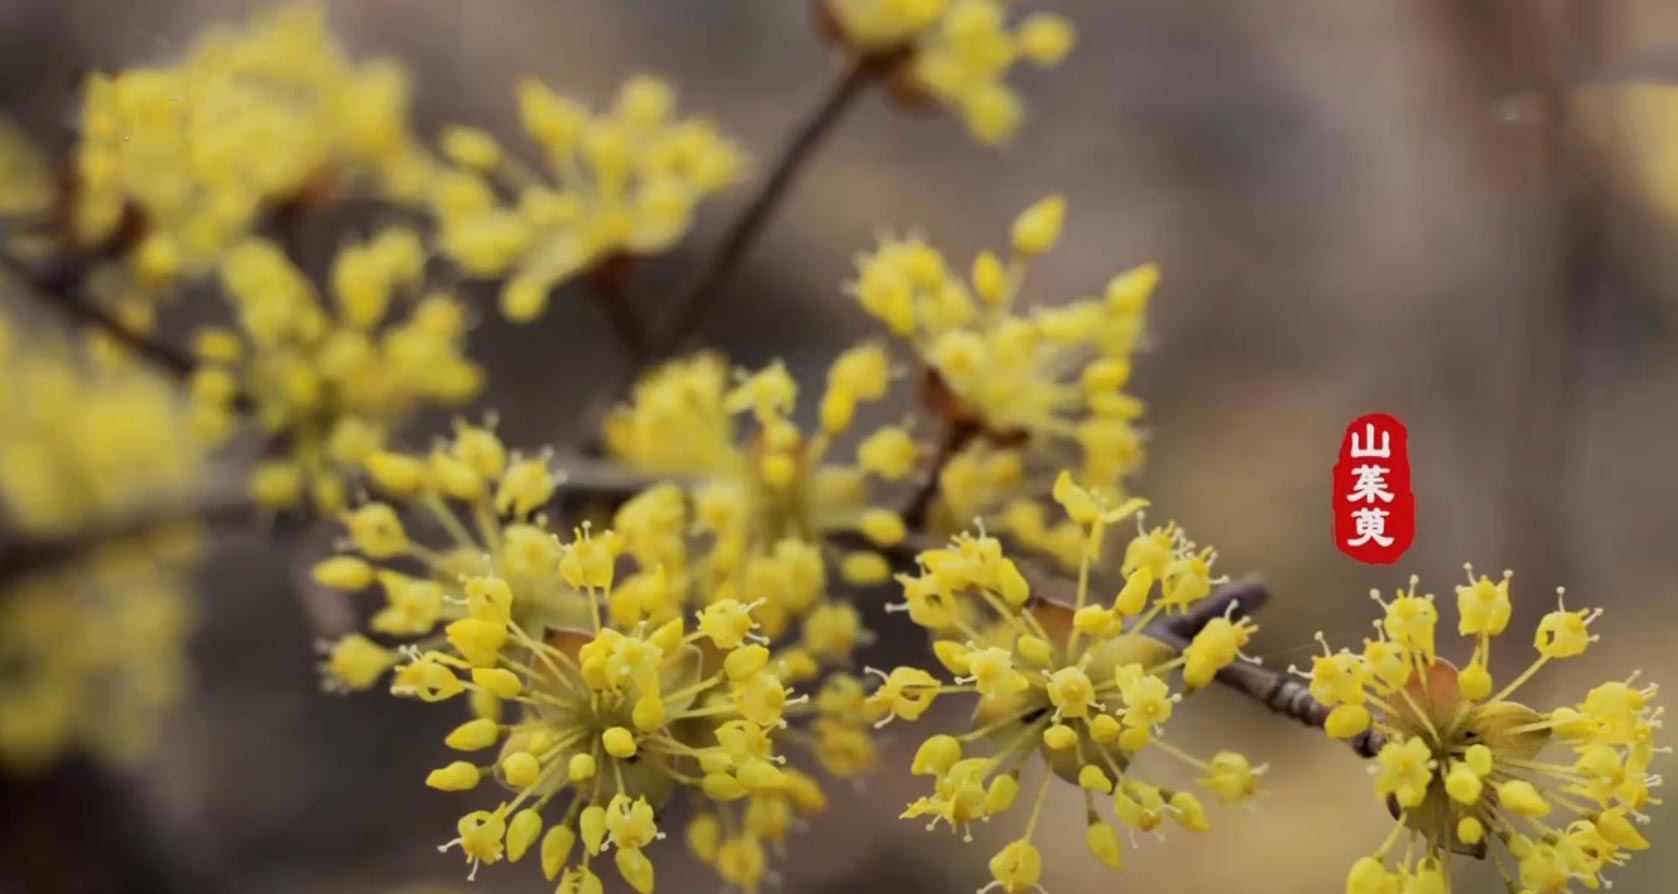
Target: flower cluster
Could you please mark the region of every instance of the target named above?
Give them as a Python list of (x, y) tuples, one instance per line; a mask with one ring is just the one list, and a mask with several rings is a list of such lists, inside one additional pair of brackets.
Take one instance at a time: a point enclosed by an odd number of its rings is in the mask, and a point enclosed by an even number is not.
[[(1659, 778), (1648, 773), (1661, 711), (1651, 706), (1657, 687), (1636, 685), (1636, 676), (1592, 688), (1578, 704), (1543, 712), (1511, 699), (1545, 666), (1581, 655), (1596, 638), (1588, 630), (1601, 612), (1559, 608), (1540, 619), (1533, 642), (1538, 656), (1526, 670), (1497, 689), (1489, 669), (1492, 640), (1506, 630), (1512, 611), (1508, 573), (1496, 582), (1469, 569), (1467, 585), (1457, 586), (1458, 632), (1475, 644), (1462, 668), (1437, 655), (1435, 639), (1439, 614), (1432, 595), (1417, 595), (1416, 581), (1383, 605), (1384, 615), (1360, 653), (1324, 650), (1308, 674), (1312, 696), (1333, 709), (1326, 724), (1330, 735), (1344, 739), (1372, 730), (1385, 739), (1374, 768), (1377, 794), (1399, 819), (1381, 848), (1354, 864), (1347, 886), (1351, 894), (1449, 891), (1453, 855), (1491, 856), (1511, 890), (1553, 894), (1604, 886), (1603, 873), (1649, 845), (1635, 828)], [(1549, 746), (1563, 746), (1573, 753), (1566, 762), (1540, 759)], [(1509, 858), (1488, 845), (1495, 839)]]
[[(958, 830), (1011, 809), (1019, 793), (1021, 771), (1036, 753), (1045, 767), (1024, 832), (990, 859), (993, 886), (1013, 894), (1038, 885), (1042, 859), (1032, 842), (1049, 786), (1056, 776), (1083, 789), (1088, 816), (1087, 845), (1101, 862), (1118, 870), (1121, 860), (1118, 832), (1096, 812), (1096, 799), (1109, 797), (1118, 823), (1133, 830), (1152, 831), (1168, 818), (1195, 832), (1208, 828), (1203, 805), (1190, 791), (1164, 789), (1138, 777), (1132, 764), (1148, 749), (1166, 754), (1200, 774), (1198, 783), (1227, 802), (1239, 801), (1254, 793), (1262, 770), (1229, 750), (1203, 761), (1164, 740), (1160, 732), (1181, 698), (1167, 678), (1181, 668), (1184, 691), (1206, 685), (1217, 672), (1236, 661), (1256, 626), (1246, 620), (1218, 619), (1204, 629), (1181, 655), (1147, 634), (1149, 624), (1165, 612), (1182, 612), (1212, 591), (1211, 550), (1197, 551), (1176, 527), (1141, 532), (1125, 548), (1123, 587), (1109, 606), (1091, 599), (1090, 570), (1099, 555), (1106, 528), (1142, 508), (1139, 499), (1111, 507), (1063, 476), (1055, 495), (1084, 533), (1084, 551), (1074, 604), (1058, 603), (1037, 593), (994, 537), (959, 535), (950, 547), (921, 554), (919, 575), (902, 577), (908, 618), (931, 633), (935, 655), (955, 679), (950, 684), (915, 666), (874, 673), (882, 680), (865, 704), (881, 721), (918, 719), (941, 694), (973, 693), (978, 701), (971, 732), (927, 738), (914, 757), (913, 773), (934, 777), (934, 792), (909, 804), (904, 818), (928, 817)], [(970, 746), (985, 739), (994, 744), (987, 755), (969, 755)]]
[(225, 251), (248, 235), (262, 212), (325, 180), (407, 199), (419, 198), (430, 164), (410, 132), (406, 77), (391, 63), (354, 64), (331, 39), (319, 9), (306, 6), (277, 12), (245, 31), (214, 31), (197, 42), (183, 60), (170, 67), (130, 69), (115, 75), (94, 74), (87, 81), (75, 154), (74, 226), (80, 241), (95, 244), (113, 235), (130, 206), (141, 214), (146, 232), (131, 257), (138, 281), (155, 286), (211, 269)]
[(272, 243), (252, 238), (232, 247), (219, 263), (219, 277), (234, 311), (237, 329), (207, 328), (199, 333), (196, 346), (201, 364), (192, 381), (195, 428), (214, 442), (233, 432), (237, 402), (245, 399), (262, 429), (277, 437), (282, 456), (263, 463), (253, 476), (252, 489), (260, 504), (277, 508), (294, 507), (306, 494), (320, 511), (331, 513), (347, 504), (347, 478), (382, 445), (393, 427), (423, 405), (457, 405), (475, 395), (482, 383), (482, 371), (462, 353), (468, 314), (460, 301), (444, 292), (424, 292), (425, 254), (416, 234), (392, 228), (364, 243), (342, 246), (331, 271), (332, 304), (323, 302), (309, 279)]
[(432, 184), (430, 202), (439, 224), (441, 250), (472, 276), (507, 278), (500, 299), (506, 317), (524, 323), (541, 315), (552, 289), (614, 255), (647, 255), (667, 250), (691, 228), (697, 203), (739, 180), (744, 166), (744, 154), (707, 119), (674, 117), (675, 92), (664, 80), (639, 76), (624, 84), (611, 111), (598, 114), (532, 80), (519, 85), (518, 103), (524, 128), (540, 147), (549, 178), (510, 157), (487, 132), (458, 126), (443, 133), (442, 152), (454, 164)]
[[(1044, 470), (1060, 467), (1069, 450), (1080, 458), (1078, 476), (1082, 485), (1115, 495), (1143, 460), (1142, 440), (1135, 426), (1144, 405), (1125, 389), (1158, 272), (1150, 264), (1112, 278), (1103, 296), (1027, 310), (1017, 306), (1029, 263), (1059, 241), (1065, 202), (1052, 196), (1028, 208), (1013, 223), (1011, 256), (1005, 261), (989, 251), (978, 254), (965, 277), (954, 271), (936, 249), (917, 239), (889, 239), (858, 262), (858, 275), (850, 287), (863, 308), (912, 345), (927, 370), (928, 400), (950, 425), (973, 427), (989, 441), (946, 470), (942, 492), (958, 525), (977, 514), (1002, 508), (1020, 528), (1009, 531), (1028, 543), (1076, 559), (1077, 530), (1046, 528), (1039, 508), (1004, 505), (1019, 492), (1026, 458), (1035, 459), (1037, 479), (1025, 481), (1024, 493), (1041, 493), (1045, 488)], [(1018, 463), (993, 457), (998, 449), (1025, 453)]]
[(1018, 130), (1024, 106), (1017, 92), (1005, 83), (1010, 70), (1022, 59), (1042, 68), (1057, 67), (1072, 47), (1076, 35), (1072, 24), (1058, 15), (1038, 12), (1012, 21), (1006, 0), (828, 0), (827, 9), (847, 46), (860, 53), (883, 53), (905, 48), (910, 54), (900, 74), (901, 84), (910, 92), (927, 94), (960, 113), (973, 135), (987, 143), (1001, 143)]
[(0, 315), (0, 526), (13, 536), (73, 539), (103, 526), (133, 527), (132, 534), (0, 581), (0, 764), (17, 771), (42, 767), (69, 749), (85, 750), (114, 761), (140, 756), (184, 686), (188, 619), (187, 580), (197, 554), (197, 528), (189, 522), (137, 528), (135, 515), (148, 505), (180, 501), (201, 475), (200, 454), (183, 431), (183, 409), (165, 384), (133, 369), (101, 367), (59, 343), (24, 343), (13, 337), (9, 320)]
[[(577, 593), (556, 574), (563, 554), (544, 513), (561, 481), (545, 456), (510, 454), (492, 428), (459, 421), (452, 436), (421, 456), (376, 448), (365, 459), (369, 482), (381, 495), (342, 514), (348, 537), (339, 554), (316, 565), (314, 576), (319, 584), (345, 592), (382, 591), (384, 604), (369, 620), (370, 631), (385, 638), (444, 649), (444, 641), (432, 635), (439, 625), (467, 618), (470, 602), (464, 581), (492, 574), (508, 589), (510, 621), (539, 637), (546, 628), (583, 622)], [(372, 687), (400, 656), (359, 634), (336, 642), (325, 665), (329, 689), (358, 690)], [(427, 526), (410, 535), (404, 514)]]
[(618, 510), (613, 525), (642, 569), (658, 569), (659, 587), (636, 586), (625, 590), (671, 597), (669, 605), (639, 595), (623, 622), (640, 615), (657, 621), (690, 607), (732, 599), (749, 604), (785, 680), (797, 685), (822, 679), (808, 741), (824, 770), (840, 777), (870, 769), (876, 756), (860, 714), (861, 682), (846, 672), (855, 649), (870, 638), (857, 609), (831, 592), (833, 572), (849, 584), (874, 585), (889, 579), (890, 565), (883, 555), (868, 547), (844, 553), (831, 542), (834, 534), (855, 532), (876, 549), (901, 544), (907, 529), (897, 512), (870, 503), (869, 480), (900, 480), (914, 467), (916, 447), (903, 431), (887, 426), (865, 439), (856, 465), (830, 461), (832, 442), (852, 427), (858, 405), (884, 396), (891, 382), (888, 361), (880, 347), (864, 344), (843, 353), (830, 368), (817, 433), (805, 433), (789, 418), (797, 399), (797, 385), (779, 363), (730, 383), (725, 365), (710, 355), (675, 361), (651, 373), (606, 421), (607, 450), (634, 468), (679, 478), (687, 487), (665, 482), (635, 497)]
[[(903, 540), (906, 526), (896, 512), (870, 504), (869, 477), (890, 482), (906, 477), (914, 467), (917, 447), (895, 426), (875, 430), (863, 441), (856, 464), (831, 461), (832, 441), (852, 428), (858, 404), (883, 398), (890, 385), (889, 360), (878, 345), (862, 345), (844, 352), (830, 368), (821, 406), (819, 432), (805, 433), (790, 418), (797, 399), (797, 384), (779, 362), (730, 384), (725, 364), (711, 355), (675, 361), (649, 374), (637, 387), (631, 401), (615, 410), (605, 424), (607, 450), (633, 468), (688, 480), (693, 526), (706, 538), (693, 551), (680, 535), (687, 525), (675, 489), (660, 488), (623, 507), (615, 523), (645, 565), (662, 565), (684, 590), (689, 579), (700, 602), (723, 595), (762, 603), (756, 613), (771, 639), (825, 605), (829, 559), (837, 558), (839, 573), (850, 583), (880, 583), (890, 576), (885, 558), (870, 550), (829, 557), (828, 536), (840, 532), (858, 531), (876, 547), (892, 547)], [(839, 661), (848, 657), (848, 650), (823, 649)]]
[[(557, 483), (542, 459), (508, 459), (487, 429), (465, 426), (427, 458), (378, 453), (368, 464), (375, 485), (405, 507), (425, 513), (452, 541), (447, 548), (428, 547), (411, 539), (392, 503), (368, 503), (346, 516), (352, 550), (317, 565), (316, 579), (342, 590), (382, 587), (388, 603), (371, 620), (374, 633), (408, 642), (396, 651), (356, 634), (336, 642), (324, 666), (332, 685), (367, 689), (393, 667), (392, 692), (432, 703), (469, 694), (475, 716), (447, 736), (446, 745), (464, 753), (500, 747), (489, 763), (452, 762), (427, 778), (433, 788), (465, 791), (491, 779), (512, 793), (493, 807), (463, 815), (454, 841), (474, 866), (537, 854), (544, 874), (567, 891), (599, 891), (601, 884), (591, 862), (609, 849), (621, 878), (642, 894), (653, 890), (654, 868), (645, 850), (661, 837), (654, 815), (678, 792), (699, 804), (687, 832), (688, 845), (734, 888), (755, 891), (766, 872), (767, 851), (784, 839), (796, 814), (820, 809), (826, 800), (814, 779), (784, 764), (779, 743), (788, 717), (820, 710), (825, 717), (860, 711), (861, 686), (825, 688), (819, 709), (787, 687), (788, 661), (771, 653), (752, 604), (720, 597), (694, 613), (693, 631), (663, 572), (641, 569), (621, 580), (617, 567), (630, 553), (625, 537), (584, 527), (565, 545), (548, 531), (543, 511)], [(400, 570), (403, 562), (425, 568), (419, 577)]]

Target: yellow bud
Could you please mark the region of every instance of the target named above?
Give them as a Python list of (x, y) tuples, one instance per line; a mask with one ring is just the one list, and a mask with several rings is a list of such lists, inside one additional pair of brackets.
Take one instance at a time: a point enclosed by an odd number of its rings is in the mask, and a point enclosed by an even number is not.
[(1462, 696), (1472, 701), (1479, 701), (1488, 697), (1491, 693), (1493, 682), (1488, 670), (1480, 661), (1473, 661), (1458, 674), (1458, 681)]
[(1012, 230), (1013, 249), (1017, 254), (1028, 257), (1041, 254), (1052, 248), (1059, 238), (1065, 214), (1065, 200), (1058, 196), (1050, 196), (1029, 207), (1015, 219)]
[(1120, 844), (1116, 831), (1111, 825), (1101, 822), (1093, 822), (1086, 829), (1086, 842), (1091, 852), (1104, 864), (1116, 871), (1121, 868), (1121, 853)]
[(933, 645), (933, 650), (938, 661), (951, 673), (959, 676), (966, 675), (969, 671), (968, 659), (972, 650), (963, 643), (953, 640), (936, 640)]
[(1122, 732), (1122, 726), (1115, 716), (1104, 714), (1099, 714), (1089, 721), (1091, 738), (1097, 743), (1106, 744), (1117, 740)]
[(1143, 750), (1151, 741), (1151, 730), (1147, 727), (1128, 727), (1119, 735), (1119, 745), (1122, 750), (1128, 753), (1134, 753)]
[(582, 811), (578, 821), (578, 825), (585, 848), (590, 855), (599, 855), (607, 832), (605, 808), (597, 804), (591, 804)]
[(568, 764), (568, 776), (572, 782), (584, 782), (594, 777), (597, 771), (597, 762), (591, 753), (577, 753), (570, 758)]
[(1052, 750), (1062, 750), (1073, 747), (1078, 742), (1078, 735), (1071, 727), (1064, 724), (1054, 724), (1046, 729), (1042, 735), (1043, 743)]
[(1099, 509), (1089, 492), (1075, 483), (1068, 471), (1062, 469), (1052, 487), (1052, 496), (1063, 508), (1074, 522), (1087, 527), (1094, 524), (1100, 517)]
[(471, 675), (474, 683), (501, 699), (512, 699), (522, 692), (522, 683), (515, 673), (506, 669), (477, 667), (472, 670)]
[(1102, 606), (1087, 606), (1074, 613), (1074, 627), (1083, 635), (1100, 638), (1117, 631), (1119, 621), (1112, 612)]
[(706, 773), (701, 780), (701, 788), (706, 797), (718, 801), (729, 801), (738, 799), (745, 796), (748, 790), (739, 780), (725, 773)]
[(870, 552), (851, 552), (844, 557), (840, 566), (840, 575), (845, 582), (855, 586), (871, 586), (883, 583), (890, 579), (892, 571), (889, 563), (881, 554)]
[(517, 812), (509, 824), (506, 837), (507, 859), (511, 862), (518, 862), (525, 854), (541, 832), (543, 825), (541, 815), (537, 810), (528, 808)]
[(463, 761), (456, 761), (442, 768), (431, 771), (426, 780), (427, 786), (444, 791), (463, 791), (472, 789), (478, 784), (480, 777), (479, 770), (471, 764)]
[(1042, 67), (1051, 67), (1060, 63), (1071, 49), (1074, 39), (1074, 30), (1071, 24), (1061, 16), (1045, 13), (1038, 13), (1026, 17), (1021, 23), (1018, 33), (1018, 40), (1021, 53), (1035, 64)]
[(1031, 591), (1029, 583), (1012, 560), (1004, 559), (998, 565), (996, 586), (1005, 601), (1014, 607), (1023, 606), (1030, 597)]
[(1462, 843), (1472, 846), (1483, 840), (1484, 834), (1484, 827), (1477, 818), (1470, 816), (1462, 819), (1457, 826), (1457, 836)]
[(874, 544), (883, 547), (889, 547), (901, 542), (906, 534), (906, 528), (901, 516), (891, 510), (872, 508), (862, 512), (857, 528)]
[(312, 575), (315, 582), (330, 588), (348, 591), (358, 591), (372, 584), (374, 572), (370, 564), (356, 557), (350, 556), (337, 556), (323, 561), (315, 565)]
[(632, 721), (637, 729), (647, 732), (655, 731), (664, 725), (666, 714), (665, 704), (660, 697), (652, 695), (647, 695), (638, 699), (635, 703), (632, 710)]
[(1503, 783), (1496, 788), (1498, 799), (1503, 807), (1519, 815), (1534, 818), (1542, 817), (1550, 813), (1550, 806), (1539, 794), (1532, 784), (1523, 780), (1511, 780)]
[(1130, 617), (1140, 614), (1145, 607), (1154, 579), (1151, 569), (1144, 567), (1135, 570), (1127, 577), (1126, 582), (1115, 600), (1114, 610), (1123, 617)]
[(1474, 805), (1480, 800), (1483, 789), (1482, 780), (1467, 765), (1459, 762), (1453, 762), (1445, 780), (1446, 791), (1452, 800), (1465, 805)]
[(1356, 705), (1342, 704), (1332, 710), (1325, 723), (1325, 730), (1331, 737), (1339, 739), (1348, 739), (1364, 732), (1371, 726), (1372, 719), (1368, 710), (1362, 706)]
[(500, 739), (500, 726), (492, 720), (484, 719), (475, 719), (459, 726), (445, 738), (445, 744), (450, 748), (461, 751), (474, 751), (489, 747)]
[(626, 728), (619, 726), (608, 728), (602, 735), (602, 743), (605, 750), (609, 755), (619, 759), (627, 759), (634, 756), (638, 750), (634, 735)]
[(911, 767), (911, 774), (941, 776), (955, 763), (961, 758), (962, 750), (959, 740), (949, 735), (935, 735), (924, 741), (915, 754)]
[(576, 840), (576, 833), (567, 825), (557, 825), (550, 828), (542, 840), (540, 851), (543, 874), (548, 881), (553, 881), (565, 865)]
[(1017, 798), (1019, 791), (1018, 777), (1013, 773), (1005, 773), (994, 778), (987, 790), (984, 805), (985, 815), (996, 815), (1009, 809)]
[(1030, 635), (1023, 635), (1017, 638), (1015, 647), (1019, 654), (1028, 662), (1035, 665), (1045, 666), (1049, 664), (1053, 656), (1052, 646), (1045, 640), (1039, 637)]
[(541, 776), (540, 764), (536, 757), (528, 752), (516, 751), (502, 759), (501, 768), (508, 784), (518, 788), (525, 788), (535, 784)]
[(1093, 764), (1086, 764), (1079, 771), (1078, 782), (1081, 788), (1105, 794), (1112, 792), (1113, 783), (1099, 767)]
[(733, 650), (724, 658), (724, 672), (732, 682), (741, 682), (754, 675), (766, 665), (770, 657), (769, 649), (757, 644), (747, 644)]
[(721, 838), (721, 826), (716, 816), (712, 814), (700, 814), (690, 821), (686, 830), (686, 840), (690, 849), (701, 862), (709, 864), (714, 861)]

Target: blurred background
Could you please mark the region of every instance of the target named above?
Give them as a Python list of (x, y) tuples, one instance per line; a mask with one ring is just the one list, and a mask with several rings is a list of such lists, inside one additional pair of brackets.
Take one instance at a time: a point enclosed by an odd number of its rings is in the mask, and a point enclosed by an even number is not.
[[(836, 350), (876, 331), (841, 290), (856, 254), (882, 233), (920, 232), (962, 263), (981, 247), (1002, 245), (1013, 213), (1051, 191), (1070, 197), (1066, 239), (1033, 273), (1029, 300), (1049, 303), (1096, 292), (1115, 272), (1154, 259), (1165, 272), (1134, 387), (1149, 402), (1150, 458), (1137, 489), (1218, 550), (1225, 573), (1264, 575), (1274, 592), (1253, 651), (1277, 667), (1307, 660), (1314, 630), (1355, 643), (1373, 616), (1365, 593), (1421, 575), (1424, 589), (1448, 595), (1468, 560), (1487, 573), (1514, 567), (1517, 616), (1495, 672), (1525, 661), (1525, 634), (1564, 584), (1573, 604), (1604, 606), (1601, 647), (1532, 684), (1530, 700), (1551, 706), (1640, 667), (1651, 680), (1678, 680), (1674, 537), (1678, 530), (1678, 251), (1678, 196), (1659, 194), (1659, 172), (1678, 166), (1678, 103), (1665, 118), (1621, 101), (1625, 80), (1678, 83), (1678, 7), (1665, 0), (1325, 2), (1318, 0), (1082, 0), (1051, 5), (1077, 22), (1080, 44), (1061, 70), (1021, 74), (1030, 119), (1004, 150), (981, 149), (949, 116), (915, 116), (871, 95), (827, 144), (706, 325), (704, 338), (744, 366), (782, 357), (810, 383)], [(534, 867), (487, 871), (468, 887), (458, 854), (438, 854), (461, 804), (422, 787), (453, 717), (371, 693), (343, 699), (319, 693), (312, 645), (323, 609), (297, 597), (298, 561), (316, 533), (242, 534), (214, 558), (204, 586), (193, 692), (133, 780), (74, 768), (15, 791), (0, 817), (60, 815), (77, 836), (68, 843), (5, 836), (12, 865), (75, 855), (63, 891), (415, 892), (544, 890)], [(661, 72), (681, 86), (683, 107), (713, 116), (765, 165), (840, 63), (812, 34), (804, 3), (780, 0), (340, 0), (326, 5), (339, 37), (357, 53), (397, 55), (412, 67), (421, 128), (457, 121), (514, 133), (513, 84), (526, 74), (598, 103), (635, 72)], [(1391, 823), (1352, 752), (1215, 688), (1174, 718), (1175, 741), (1202, 753), (1233, 746), (1272, 766), (1253, 809), (1214, 809), (1208, 838), (1181, 832), (1127, 849), (1124, 875), (1114, 878), (1084, 853), (1081, 801), (1068, 789), (1049, 807), (1044, 886), (1055, 893), (1124, 889), (1272, 894), (1342, 890), (1347, 866), (1379, 844)], [(82, 72), (171, 57), (209, 22), (244, 20), (256, 0), (0, 0), (0, 106), (38, 134), (66, 124)], [(903, 771), (921, 735), (890, 729), (881, 773), (835, 795), (831, 811), (791, 844), (781, 891), (972, 891), (1011, 824), (1000, 823), (967, 846), (893, 817), (921, 786)], [(594, 306), (561, 297), (540, 325), (516, 329), (487, 312), (472, 338), (509, 444), (577, 443), (579, 410), (622, 363)], [(1332, 546), (1328, 473), (1348, 421), (1381, 410), (1408, 424), (1418, 513), (1415, 548), (1393, 569), (1357, 565)], [(639, 273), (635, 294), (648, 317), (747, 192), (743, 187), (706, 206), (697, 233)], [(1657, 807), (1652, 851), (1612, 877), (1620, 892), (1656, 892), (1678, 869), (1678, 816)], [(681, 873), (673, 840), (660, 858), (660, 891), (714, 891), (709, 872)], [(1458, 874), (1462, 892), (1502, 890), (1493, 872)], [(870, 662), (885, 665), (914, 638), (885, 635)], [(1575, 114), (1564, 129), (1554, 99), (1564, 94)]]

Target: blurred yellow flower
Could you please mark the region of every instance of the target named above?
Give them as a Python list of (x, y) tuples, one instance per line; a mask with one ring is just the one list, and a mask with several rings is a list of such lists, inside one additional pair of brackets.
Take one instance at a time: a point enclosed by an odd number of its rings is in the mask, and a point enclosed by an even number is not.
[(518, 102), (524, 128), (541, 148), (547, 175), (531, 170), (503, 151), (488, 133), (456, 127), (444, 133), (443, 152), (454, 164), (431, 185), (430, 202), (438, 221), (442, 251), (472, 276), (507, 278), (501, 293), (501, 309), (510, 320), (526, 323), (543, 313), (551, 290), (613, 255), (651, 255), (667, 250), (690, 230), (697, 204), (740, 179), (745, 162), (741, 150), (705, 118), (675, 118), (675, 91), (666, 81), (642, 75), (624, 83), (611, 110), (599, 114), (531, 79), (519, 85)]
[(253, 238), (232, 247), (219, 262), (220, 279), (235, 314), (237, 329), (207, 328), (198, 332), (197, 349), (201, 363), (193, 378), (194, 428), (211, 441), (220, 441), (233, 431), (238, 399), (245, 398), (262, 429), (278, 437), (282, 455), (259, 466), (250, 485), (259, 504), (289, 509), (307, 496), (321, 512), (335, 512), (347, 503), (347, 479), (383, 445), (389, 432), (424, 405), (460, 405), (482, 387), (483, 372), (463, 354), (468, 314), (462, 303), (449, 294), (424, 291), (425, 253), (415, 233), (391, 228), (362, 243), (342, 246), (331, 270), (332, 304), (323, 301), (312, 284), (274, 244)]
[(847, 44), (860, 53), (888, 53), (904, 47), (910, 52), (901, 75), (905, 83), (957, 111), (977, 138), (987, 143), (1002, 143), (1018, 130), (1023, 114), (1023, 100), (1005, 81), (1010, 71), (1021, 59), (1041, 68), (1057, 67), (1071, 49), (1076, 36), (1072, 24), (1061, 16), (1041, 12), (1013, 18), (1008, 0), (827, 0), (827, 7)]
[(227, 250), (248, 236), (263, 212), (322, 181), (398, 199), (419, 199), (431, 163), (410, 134), (406, 74), (391, 62), (355, 63), (332, 41), (319, 8), (305, 6), (272, 13), (246, 30), (213, 31), (196, 42), (181, 61), (171, 66), (92, 75), (86, 83), (75, 159), (74, 221), (80, 240), (93, 244), (113, 234), (129, 206), (141, 213), (146, 233), (131, 258), (139, 280), (154, 285), (210, 270)]
[[(71, 749), (112, 760), (129, 761), (143, 757), (185, 682), (189, 574), (199, 551), (196, 525), (175, 523), (134, 534), (41, 568), (27, 570), (0, 582), (0, 766), (23, 771), (40, 768)], [(0, 527), (10, 539), (89, 537), (105, 527), (134, 525), (142, 512), (157, 506), (180, 508), (201, 480), (201, 453), (185, 431), (183, 401), (164, 383), (139, 370), (110, 368), (91, 362), (52, 338), (23, 340), (0, 315)]]

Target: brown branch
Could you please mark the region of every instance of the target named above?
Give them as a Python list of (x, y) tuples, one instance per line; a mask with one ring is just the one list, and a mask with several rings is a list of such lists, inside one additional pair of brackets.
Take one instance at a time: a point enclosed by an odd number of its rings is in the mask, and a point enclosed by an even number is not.
[(889, 74), (907, 55), (902, 49), (854, 58), (828, 88), (819, 103), (797, 127), (766, 178), (744, 208), (736, 216), (699, 269), (673, 300), (672, 324), (655, 335), (649, 346), (648, 361), (657, 362), (677, 353), (698, 328), (713, 305), (720, 287), (743, 261), (817, 149), (867, 87)]
[(62, 313), (73, 321), (104, 333), (159, 370), (177, 379), (185, 379), (190, 376), (196, 365), (192, 357), (130, 328), (104, 309), (85, 299), (80, 293), (86, 274), (85, 268), (75, 263), (59, 263), (40, 270), (8, 253), (0, 253), (0, 267), (28, 289), (39, 302)]
[(21, 534), (11, 535), (0, 529), (0, 585), (23, 576), (54, 570), (84, 557), (93, 550), (115, 543), (144, 537), (168, 525), (200, 521), (212, 524), (223, 524), (250, 517), (254, 510), (247, 500), (223, 495), (198, 502), (185, 502), (151, 507), (128, 515), (98, 520), (68, 534), (42, 536)]
[(588, 277), (590, 297), (612, 326), (630, 362), (631, 368), (638, 369), (647, 362), (649, 350), (649, 334), (645, 323), (628, 302), (627, 283), (635, 265), (634, 259), (624, 255), (617, 255), (607, 259), (595, 268)]
[(967, 420), (947, 420), (937, 450), (925, 477), (902, 513), (906, 525), (912, 529), (923, 529), (938, 491), (942, 473), (948, 464), (980, 431), (976, 425)]

